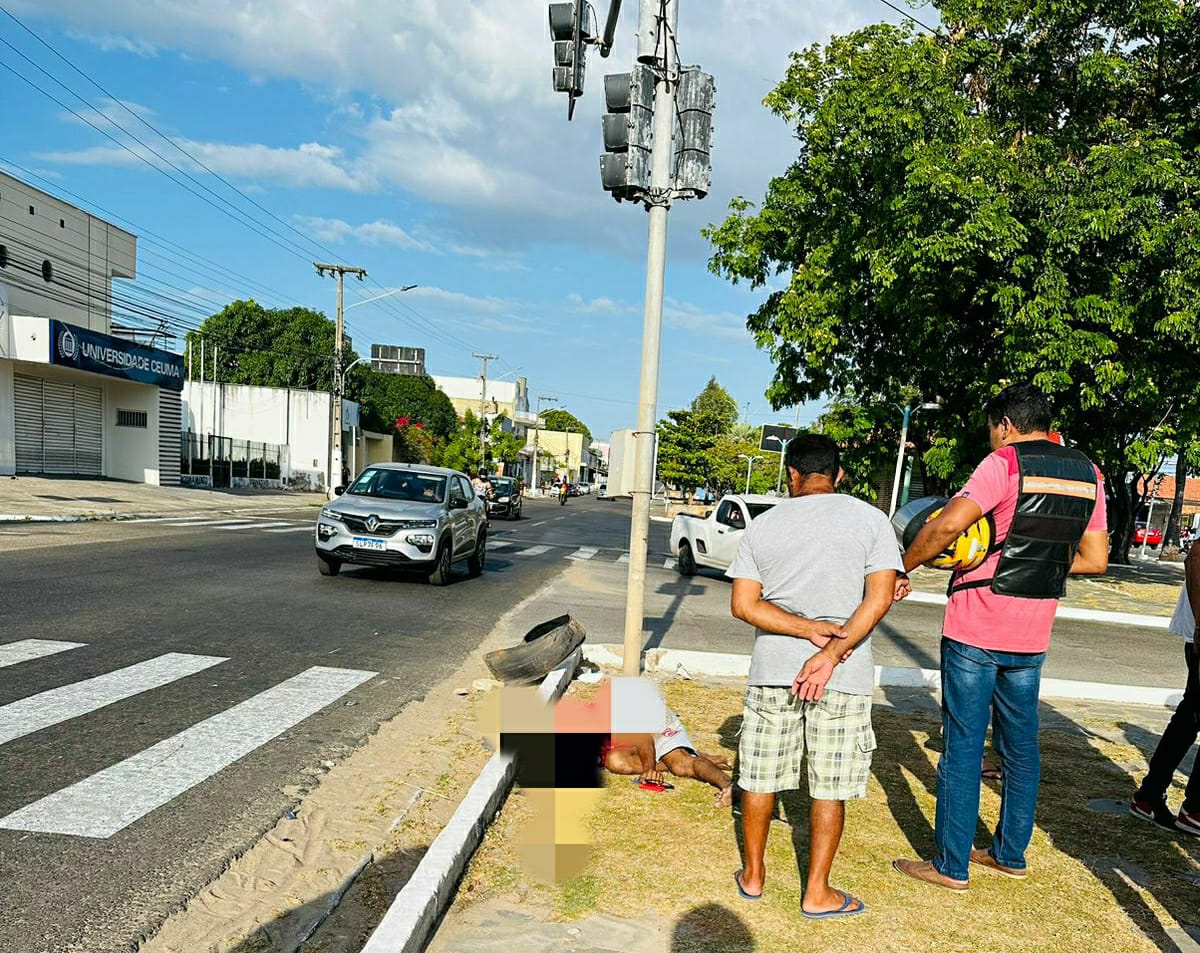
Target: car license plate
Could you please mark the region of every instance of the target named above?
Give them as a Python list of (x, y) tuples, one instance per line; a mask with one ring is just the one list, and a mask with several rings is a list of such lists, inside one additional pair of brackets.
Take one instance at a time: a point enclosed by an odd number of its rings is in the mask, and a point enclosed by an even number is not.
[(385, 540), (360, 537), (353, 537), (353, 547), (359, 549), (379, 551), (386, 551), (387, 545)]

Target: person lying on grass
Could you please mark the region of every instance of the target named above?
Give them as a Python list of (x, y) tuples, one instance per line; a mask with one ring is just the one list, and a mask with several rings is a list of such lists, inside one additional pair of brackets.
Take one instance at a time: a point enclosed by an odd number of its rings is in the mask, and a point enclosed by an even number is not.
[(714, 805), (720, 809), (732, 805), (732, 781), (726, 771), (732, 767), (725, 757), (697, 751), (677, 714), (667, 708), (666, 727), (658, 734), (613, 734), (601, 750), (601, 765), (615, 775), (639, 776), (642, 783), (662, 784), (664, 770), (677, 778), (692, 778), (715, 786)]

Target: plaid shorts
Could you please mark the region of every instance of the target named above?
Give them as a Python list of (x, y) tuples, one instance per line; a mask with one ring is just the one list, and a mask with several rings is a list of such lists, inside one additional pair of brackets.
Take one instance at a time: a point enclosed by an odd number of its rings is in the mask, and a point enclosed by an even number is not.
[(866, 797), (872, 754), (877, 744), (871, 723), (871, 697), (826, 690), (818, 702), (805, 702), (791, 695), (788, 687), (750, 686), (747, 691), (740, 735), (738, 762), (740, 788), (751, 793), (773, 793), (802, 787), (802, 762), (806, 762), (809, 795), (815, 799), (841, 801)]

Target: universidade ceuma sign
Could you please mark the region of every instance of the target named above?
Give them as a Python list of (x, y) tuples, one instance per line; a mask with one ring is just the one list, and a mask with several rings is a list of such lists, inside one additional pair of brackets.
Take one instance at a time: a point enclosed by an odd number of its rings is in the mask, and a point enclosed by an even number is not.
[(184, 362), (182, 356), (51, 319), (50, 323), (51, 339), (51, 363), (57, 365), (153, 385), (182, 392), (184, 380)]

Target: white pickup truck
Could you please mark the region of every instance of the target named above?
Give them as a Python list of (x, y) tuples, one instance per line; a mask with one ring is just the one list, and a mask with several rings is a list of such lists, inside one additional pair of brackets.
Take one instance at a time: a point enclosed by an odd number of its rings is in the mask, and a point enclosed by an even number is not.
[(745, 530), (750, 521), (780, 502), (782, 498), (759, 495), (726, 495), (707, 517), (703, 518), (689, 514), (680, 514), (673, 520), (670, 539), (670, 552), (676, 556), (678, 571), (684, 575), (694, 575), (700, 566), (726, 570), (733, 560)]

